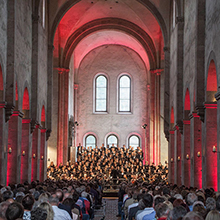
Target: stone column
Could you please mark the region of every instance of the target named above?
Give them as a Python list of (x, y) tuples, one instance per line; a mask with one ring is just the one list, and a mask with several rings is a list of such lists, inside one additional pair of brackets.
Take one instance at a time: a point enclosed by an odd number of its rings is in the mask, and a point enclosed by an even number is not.
[(36, 125), (36, 127), (33, 132), (32, 137), (32, 156), (31, 154), (32, 160), (32, 164), (31, 181), (33, 181), (39, 179), (40, 168), (39, 157), (40, 146), (41, 142), (40, 143), (41, 137), (41, 133), (39, 127), (39, 125)]
[(31, 119), (22, 119), (22, 136), (21, 155), (21, 174), (20, 172), (21, 183), (23, 183), (26, 181), (30, 182), (31, 178), (31, 161), (32, 145), (31, 140), (30, 125)]
[(169, 143), (169, 150), (168, 154), (169, 154), (168, 156), (169, 160), (168, 158), (169, 168), (169, 181), (170, 183), (174, 183), (174, 130), (170, 130)]
[(17, 111), (14, 111), (9, 121), (8, 141), (8, 145), (7, 149), (8, 153), (7, 166), (7, 185), (10, 183), (19, 183), (20, 181), (20, 174), (21, 154), (21, 148), (22, 128), (22, 121), (23, 113), (19, 111), (15, 110)]
[(42, 129), (41, 130), (41, 137), (40, 152), (40, 179), (39, 177), (40, 181), (44, 181), (45, 168), (46, 164), (45, 159), (46, 161), (45, 147), (46, 149), (46, 129), (44, 128)]
[(66, 81), (68, 74), (69, 70), (67, 69), (62, 68), (58, 68), (59, 76), (59, 88), (58, 113), (58, 132), (57, 139), (58, 137), (57, 144), (57, 164), (67, 162), (63, 160), (67, 160), (68, 150), (68, 128), (65, 127), (68, 127), (68, 104), (68, 100), (66, 100), (66, 93), (68, 92), (68, 88), (66, 88)]
[(203, 167), (202, 169), (205, 176), (203, 179), (203, 186), (204, 188), (208, 188), (212, 187), (216, 192), (217, 190), (217, 153), (213, 153), (213, 146), (215, 146), (217, 152), (217, 103), (206, 103), (204, 104), (205, 108), (205, 112), (204, 137), (203, 136), (205, 145), (203, 146), (202, 153), (205, 163), (203, 163)]
[[(218, 174), (217, 172), (218, 176), (217, 174), (218, 184), (218, 191), (220, 191), (220, 135), (217, 135), (217, 170)], [(215, 97), (217, 101), (217, 134), (220, 134), (220, 92), (219, 92), (217, 93), (216, 93)]]
[(4, 185), (6, 184), (6, 168), (7, 164), (4, 162), (7, 162), (7, 151), (5, 145), (4, 136), (5, 138), (5, 107), (6, 103), (4, 102), (0, 102), (0, 168), (1, 166), (0, 173), (0, 183)]
[(190, 121), (190, 166), (190, 185), (193, 187), (202, 188), (202, 150), (201, 131), (201, 122), (197, 113), (193, 112), (193, 113), (189, 115)]
[(174, 161), (175, 165), (174, 163), (175, 170), (174, 171), (175, 175), (174, 176), (174, 183), (180, 185), (181, 185), (182, 181), (180, 180), (182, 179), (181, 172), (181, 158), (182, 160), (181, 155), (181, 135), (180, 130), (178, 126), (176, 126), (176, 129), (174, 135), (175, 135), (174, 150)]
[(190, 186), (190, 152), (190, 120), (183, 120), (183, 131), (182, 154), (182, 175), (183, 185), (188, 186), (186, 187)]

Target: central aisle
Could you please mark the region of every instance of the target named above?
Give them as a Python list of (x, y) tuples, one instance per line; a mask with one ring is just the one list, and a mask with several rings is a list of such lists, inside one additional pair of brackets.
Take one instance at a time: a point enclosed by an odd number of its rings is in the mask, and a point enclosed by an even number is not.
[[(114, 197), (110, 198), (103, 198), (103, 203), (107, 202), (106, 203), (106, 207), (105, 220), (114, 220), (121, 219), (116, 217), (118, 210), (118, 198)], [(94, 220), (101, 220), (102, 218), (102, 216), (98, 216), (96, 217), (97, 213), (98, 215), (102, 215), (102, 212), (95, 212), (95, 216)]]

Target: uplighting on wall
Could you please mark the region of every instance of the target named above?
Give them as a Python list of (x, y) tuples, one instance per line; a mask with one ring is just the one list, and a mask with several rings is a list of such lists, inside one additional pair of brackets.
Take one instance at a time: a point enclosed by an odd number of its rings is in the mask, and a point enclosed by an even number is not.
[(180, 161), (180, 156), (178, 156), (177, 160)]
[(214, 154), (215, 152), (216, 154), (216, 146), (214, 145), (212, 150)]

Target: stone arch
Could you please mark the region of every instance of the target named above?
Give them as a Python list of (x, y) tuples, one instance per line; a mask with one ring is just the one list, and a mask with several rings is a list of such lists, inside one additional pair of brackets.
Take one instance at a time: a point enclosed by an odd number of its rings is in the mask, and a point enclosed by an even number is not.
[[(161, 28), (164, 39), (164, 42), (166, 48), (169, 45), (168, 32), (165, 22), (162, 16), (159, 11), (154, 4), (147, 0), (139, 0), (139, 4), (140, 3), (143, 5), (154, 15), (158, 22)], [(62, 18), (69, 9), (73, 6), (79, 2), (79, 0), (69, 0), (62, 6), (56, 15), (54, 20), (52, 26), (50, 33), (49, 40), (49, 45), (53, 45), (53, 41), (56, 30), (59, 23)]]
[(151, 69), (152, 69), (156, 68), (156, 64), (157, 60), (156, 55), (156, 50), (153, 42), (149, 35), (143, 30), (133, 23), (125, 20), (124, 19), (114, 18), (104, 18), (100, 19), (97, 19), (87, 23), (74, 32), (68, 39), (64, 49), (63, 56), (63, 68), (68, 68), (71, 58), (73, 52), (76, 47), (81, 40), (90, 34), (97, 31), (105, 29), (110, 29), (119, 30), (129, 34), (135, 38), (142, 44), (148, 55)]

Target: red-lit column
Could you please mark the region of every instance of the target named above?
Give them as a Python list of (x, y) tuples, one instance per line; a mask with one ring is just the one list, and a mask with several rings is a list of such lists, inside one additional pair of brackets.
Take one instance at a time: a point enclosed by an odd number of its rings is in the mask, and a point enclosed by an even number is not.
[(203, 148), (203, 154), (205, 161), (205, 163), (203, 163), (203, 168), (202, 170), (206, 172), (205, 174), (206, 178), (203, 179), (203, 187), (207, 187), (208, 188), (213, 187), (216, 192), (217, 190), (217, 153), (213, 153), (213, 147), (214, 145), (217, 152), (217, 103), (206, 103), (204, 104), (205, 108), (205, 130), (204, 128), (205, 133), (204, 142), (205, 144)]
[(6, 103), (4, 102), (0, 102), (0, 168), (0, 183), (4, 185), (6, 184), (6, 170), (7, 163), (6, 165), (7, 159), (7, 151), (5, 147), (5, 143), (4, 139), (5, 135), (5, 107)]
[[(218, 183), (218, 191), (220, 191), (220, 135), (217, 135), (217, 163), (218, 177), (217, 175)], [(217, 101), (217, 134), (220, 134), (220, 92), (219, 92), (217, 93), (216, 93), (215, 97)]]
[(190, 174), (190, 185), (193, 187), (202, 188), (202, 150), (201, 131), (201, 123), (202, 123), (197, 113), (193, 112), (194, 113), (190, 114), (190, 146), (191, 144), (190, 151), (190, 156), (191, 160), (190, 169), (191, 173)]
[(170, 183), (174, 183), (174, 130), (170, 130), (169, 141), (169, 153), (168, 151), (169, 155), (168, 159), (169, 167), (169, 181)]
[(59, 88), (58, 113), (58, 128), (57, 133), (58, 131), (57, 138), (58, 136), (57, 145), (57, 164), (63, 163), (67, 161), (68, 153), (68, 76), (69, 70), (67, 69), (62, 68), (58, 68), (59, 78), (58, 77)]
[(38, 180), (39, 180), (40, 176), (40, 163), (39, 158), (41, 142), (40, 143), (41, 137), (41, 132), (39, 128), (39, 124), (38, 126), (37, 124), (33, 132), (32, 137), (32, 153), (31, 158), (32, 156), (32, 162), (31, 177), (31, 181)]
[(176, 126), (175, 135), (175, 142), (174, 155), (175, 155), (174, 159), (175, 165), (174, 163), (175, 168), (174, 166), (175, 172), (174, 183), (178, 184), (176, 185), (181, 185), (182, 181), (180, 180), (182, 180), (181, 173), (181, 135), (180, 130), (178, 126)]
[(190, 156), (191, 158), (190, 151), (190, 120), (183, 120), (183, 138), (182, 157), (183, 179), (183, 184), (188, 187), (190, 184)]
[(32, 149), (31, 139), (30, 126), (31, 119), (22, 119), (22, 137), (21, 154), (21, 171), (20, 175), (21, 181), (19, 182), (23, 183), (26, 181), (30, 182), (31, 178), (30, 179), (31, 169), (31, 159), (30, 157)]
[(20, 173), (21, 153), (21, 147), (22, 127), (22, 121), (23, 113), (19, 111), (14, 111), (8, 123), (9, 123), (8, 134), (8, 145), (7, 152), (8, 150), (7, 167), (7, 185), (10, 183), (16, 183), (20, 182)]
[(46, 156), (45, 150), (46, 152), (46, 129), (41, 129), (41, 138), (40, 153), (40, 181), (44, 181), (45, 172), (45, 168), (46, 164), (45, 162)]

